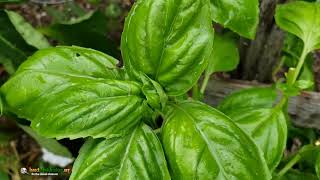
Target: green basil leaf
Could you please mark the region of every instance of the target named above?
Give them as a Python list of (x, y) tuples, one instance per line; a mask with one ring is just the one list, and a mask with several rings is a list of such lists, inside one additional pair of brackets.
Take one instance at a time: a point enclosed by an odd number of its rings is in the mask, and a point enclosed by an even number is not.
[(78, 157), (73, 167), (73, 172), (70, 179), (74, 179), (78, 180), (85, 179), (116, 179), (123, 180), (132, 179), (155, 180), (153, 179), (166, 180), (171, 178), (168, 171), (164, 154), (160, 142), (157, 137), (147, 125), (141, 125), (134, 129), (132, 133), (127, 136), (121, 138), (103, 139), (88, 139), (81, 149)]
[(302, 90), (307, 89), (313, 86), (314, 84), (315, 83), (309, 80), (299, 80), (295, 82), (294, 86)]
[(249, 107), (262, 108), (272, 108), (274, 103), (275, 103), (277, 97), (277, 93), (274, 88), (250, 88), (248, 89), (242, 90), (234, 93), (225, 98), (223, 102), (220, 103), (218, 109), (226, 113), (231, 112), (235, 110), (241, 109)]
[(10, 20), (16, 29), (21, 35), (28, 44), (38, 49), (42, 49), (50, 47), (50, 45), (46, 38), (39, 32), (35, 29), (32, 26), (32, 25), (25, 21), (25, 20), (22, 16), (15, 12), (11, 11), (6, 11), (7, 14)]
[(291, 2), (287, 4), (277, 6), (275, 18), (277, 24), (280, 28), (297, 36), (303, 41), (307, 52), (309, 52), (320, 48), (320, 20), (319, 16), (320, 12), (320, 4), (315, 2), (309, 2), (297, 1), (295, 2)]
[(162, 139), (165, 152), (172, 174), (172, 179), (262, 179), (270, 179), (269, 170), (261, 152), (252, 139), (226, 116), (222, 113), (202, 103), (194, 101), (184, 101), (176, 105), (172, 103), (165, 114), (165, 124), (162, 130)]
[(256, 144), (261, 148), (264, 153), (265, 158), (271, 171), (275, 169), (279, 163), (281, 159), (286, 145), (287, 137), (287, 131), (286, 118), (284, 114), (280, 108), (272, 108), (273, 103), (274, 103), (277, 96), (276, 90), (272, 88), (252, 88), (254, 89), (249, 89), (238, 92), (228, 97), (222, 102), (218, 108), (220, 110), (230, 117), (237, 125), (253, 138)]
[(36, 53), (20, 66), (15, 75), (1, 87), (1, 91), (4, 95), (4, 99), (9, 109), (20, 117), (31, 120), (31, 125), (34, 130), (42, 136), (60, 138), (75, 138), (92, 136), (93, 137), (111, 137), (124, 135), (129, 130), (137, 125), (146, 107), (143, 98), (141, 97), (140, 84), (130, 81), (124, 80), (116, 65), (119, 62), (113, 58), (102, 53), (94, 50), (77, 47), (59, 47), (41, 50)]
[(183, 94), (189, 90), (197, 81), (207, 65), (207, 60), (212, 47), (213, 35), (212, 25), (209, 15), (209, 6), (206, 0), (175, 0), (165, 1), (143, 0), (138, 0), (134, 5), (126, 20), (121, 42), (121, 48), (124, 61), (125, 67), (131, 77), (137, 78), (140, 70), (154, 80), (160, 83), (168, 95), (175, 96)]
[[(294, 35), (289, 33), (285, 36), (284, 46), (282, 50), (283, 54), (282, 60), (286, 66), (291, 67), (296, 67), (299, 60), (299, 58), (303, 50), (303, 41)], [(302, 80), (307, 80), (313, 82), (315, 81), (315, 79), (313, 71), (313, 65), (314, 59), (310, 53), (306, 58), (302, 71), (297, 79)], [(313, 84), (312, 86), (307, 89), (309, 90), (313, 90), (315, 86)]]
[(3, 64), (5, 68), (8, 73), (13, 74), (16, 69), (29, 55), (33, 53), (36, 49), (25, 42), (25, 41), (20, 34), (16, 29), (10, 20), (7, 14), (4, 10), (0, 10), (0, 25), (1, 23), (0, 30), (0, 64)]
[(234, 39), (227, 34), (220, 35), (216, 33), (214, 39), (213, 46), (211, 54), (209, 58), (209, 62), (208, 66), (206, 70), (206, 73), (211, 74), (217, 72), (224, 72), (231, 71), (235, 69), (239, 63), (239, 54), (237, 46), (235, 39)]
[(224, 0), (210, 0), (211, 4), (212, 20), (228, 28), (242, 36), (251, 39), (255, 38), (256, 31), (259, 21), (259, 4), (258, 0), (238, 0), (234, 1)]

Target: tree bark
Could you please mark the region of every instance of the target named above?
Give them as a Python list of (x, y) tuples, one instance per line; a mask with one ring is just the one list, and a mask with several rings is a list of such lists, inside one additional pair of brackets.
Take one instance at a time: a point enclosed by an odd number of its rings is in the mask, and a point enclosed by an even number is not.
[(260, 21), (256, 37), (253, 41), (241, 38), (240, 43), (240, 57), (241, 61), (240, 68), (241, 79), (252, 80), (256, 79), (262, 82), (270, 82), (272, 79), (272, 70), (276, 64), (280, 61), (282, 47), (284, 38), (284, 34), (276, 25), (274, 19), (275, 10), (278, 3), (283, 3), (285, 0), (260, 0)]

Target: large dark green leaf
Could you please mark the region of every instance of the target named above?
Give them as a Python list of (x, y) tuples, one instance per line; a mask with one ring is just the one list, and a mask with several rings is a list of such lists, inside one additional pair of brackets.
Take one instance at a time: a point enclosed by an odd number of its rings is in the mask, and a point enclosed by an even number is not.
[(36, 50), (35, 48), (28, 44), (27, 44), (23, 38), (11, 22), (6, 12), (2, 10), (0, 10), (0, 60), (0, 64), (3, 64), (6, 69), (9, 73), (13, 73), (20, 64), (32, 53)]
[(98, 11), (94, 13), (89, 13), (70, 22), (66, 23), (55, 24), (48, 27), (44, 27), (39, 29), (45, 35), (54, 39), (58, 41), (60, 45), (75, 45), (83, 47), (92, 48), (106, 53), (114, 57), (120, 56), (118, 49), (117, 44), (111, 40), (107, 35), (108, 32), (107, 25), (108, 22), (107, 19), (101, 12)]
[(209, 5), (206, 0), (162, 0), (158, 1), (150, 0), (138, 0), (133, 7), (126, 19), (124, 31), (122, 37), (121, 48), (125, 66), (132, 78), (137, 76), (140, 70), (154, 80), (160, 83), (168, 95), (180, 95), (186, 92), (196, 83), (207, 64), (207, 60), (211, 50), (213, 37), (213, 31), (209, 15)]
[(37, 52), (21, 65), (15, 75), (1, 87), (1, 91), (7, 104), (9, 109), (20, 117), (31, 120), (31, 126), (41, 135), (49, 137), (64, 138), (75, 138), (91, 136), (94, 137), (111, 137), (124, 135), (128, 130), (133, 128), (138, 124), (146, 106), (143, 98), (141, 98), (140, 84), (130, 81), (124, 80), (116, 65), (118, 61), (100, 52), (89, 49), (74, 47), (58, 47), (41, 50)]
[(212, 20), (230, 29), (247, 38), (254, 39), (259, 21), (259, 4), (258, 0), (210, 0), (211, 4)]
[(133, 179), (142, 180), (168, 180), (170, 177), (162, 148), (160, 142), (157, 137), (147, 125), (141, 125), (134, 129), (129, 135), (122, 138), (113, 138), (108, 140), (102, 139), (89, 139), (80, 150), (80, 154), (74, 165), (71, 180), (103, 179), (108, 179), (112, 180), (116, 179), (123, 180)]
[(277, 95), (276, 90), (272, 88), (255, 88), (251, 89), (245, 90), (236, 93), (226, 98), (220, 105), (218, 109), (220, 110), (230, 117), (235, 123), (252, 137), (257, 145), (261, 148), (264, 153), (264, 155), (270, 169), (270, 170), (274, 170), (277, 166), (281, 159), (286, 145), (287, 135), (287, 131), (286, 118), (280, 107), (273, 108)]
[(212, 50), (211, 54), (209, 58), (209, 63), (207, 68), (206, 71), (207, 74), (211, 74), (217, 72), (225, 72), (234, 70), (237, 66), (239, 62), (239, 54), (237, 46), (236, 40), (231, 37), (230, 35), (226, 34), (220, 35), (216, 33), (214, 39), (213, 47)]
[(213, 108), (199, 102), (191, 101), (186, 101), (178, 104), (169, 106), (165, 116), (165, 124), (162, 130), (162, 139), (165, 152), (173, 179), (258, 179), (270, 179), (269, 170), (261, 152), (250, 137), (235, 124), (226, 116)]
[(309, 2), (297, 1), (286, 4), (277, 6), (276, 13), (275, 17), (277, 25), (284, 30), (293, 34), (297, 36), (303, 40), (306, 52), (309, 52), (320, 48), (320, 20), (319, 16), (320, 12), (320, 3), (314, 2)]

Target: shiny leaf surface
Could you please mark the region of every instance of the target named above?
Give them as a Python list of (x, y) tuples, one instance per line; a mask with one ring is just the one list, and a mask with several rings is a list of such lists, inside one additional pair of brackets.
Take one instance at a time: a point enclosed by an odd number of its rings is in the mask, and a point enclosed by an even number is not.
[(236, 125), (225, 115), (211, 107), (199, 102), (193, 101), (185, 101), (176, 105), (172, 104), (168, 109), (165, 115), (165, 124), (162, 130), (162, 139), (165, 152), (172, 175), (173, 179), (261, 179), (270, 179), (269, 170), (261, 152), (250, 137)]
[(130, 81), (123, 80), (122, 76), (116, 65), (118, 61), (109, 56), (94, 50), (76, 47), (58, 47), (39, 51), (22, 64), (14, 76), (1, 87), (1, 91), (4, 95), (4, 99), (8, 105), (9, 109), (20, 117), (31, 120), (31, 126), (40, 134), (44, 136), (58, 138), (100, 137), (107, 137), (122, 136), (138, 124), (146, 106), (143, 100), (140, 96), (140, 84)]
[(136, 128), (128, 135), (122, 138), (114, 138), (106, 140), (104, 139), (90, 139), (84, 144), (74, 165), (71, 180), (104, 179), (112, 180), (116, 179), (123, 180), (133, 179), (142, 180), (168, 180), (170, 178), (161, 144), (157, 137), (147, 125), (141, 125)]
[(302, 39), (307, 50), (309, 52), (320, 48), (320, 20), (319, 16), (320, 12), (320, 4), (316, 2), (310, 2), (296, 1), (298, 2), (293, 2), (286, 4), (277, 6), (276, 13), (275, 17), (277, 25), (282, 29), (295, 35)]
[(206, 0), (162, 0), (158, 1), (150, 0), (138, 0), (134, 5), (125, 21), (125, 26), (121, 42), (121, 48), (125, 66), (131, 76), (137, 78), (140, 70), (154, 80), (160, 83), (168, 95), (180, 95), (186, 92), (196, 83), (207, 64), (207, 59), (211, 51), (213, 36), (213, 31), (209, 15), (209, 6)]
[(226, 98), (220, 105), (218, 109), (225, 113), (227, 115), (241, 128), (253, 138), (255, 142), (261, 149), (264, 153), (264, 155), (270, 169), (273, 170), (277, 167), (281, 159), (286, 145), (287, 137), (287, 130), (286, 119), (282, 109), (278, 107), (274, 108), (272, 106), (277, 96), (276, 90), (272, 88), (254, 88), (252, 89), (244, 90), (236, 93)]
[(254, 39), (259, 21), (259, 0), (210, 0), (211, 4), (211, 12), (213, 21), (214, 21), (232, 30), (245, 37), (250, 39)]

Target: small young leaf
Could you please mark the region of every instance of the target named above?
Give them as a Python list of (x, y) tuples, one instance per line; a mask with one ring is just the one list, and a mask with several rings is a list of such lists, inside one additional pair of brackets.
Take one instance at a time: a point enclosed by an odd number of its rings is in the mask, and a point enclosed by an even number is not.
[(255, 142), (261, 149), (264, 153), (265, 158), (271, 171), (275, 169), (279, 163), (286, 145), (287, 137), (287, 130), (286, 119), (284, 114), (281, 108), (272, 108), (277, 96), (276, 90), (273, 88), (254, 88), (237, 92), (228, 97), (222, 102), (218, 108), (220, 110), (230, 117), (235, 123), (253, 138)]
[(169, 180), (170, 176), (168, 171), (165, 157), (160, 142), (157, 137), (147, 125), (139, 125), (126, 136), (122, 138), (102, 139), (88, 139), (81, 149), (79, 155), (73, 167), (73, 172), (70, 178), (71, 180), (104, 179), (112, 179), (125, 180), (129, 179), (158, 180)]
[(34, 130), (42, 136), (60, 138), (101, 137), (109, 138), (126, 134), (128, 130), (134, 128), (139, 122), (144, 112), (147, 107), (143, 97), (141, 97), (140, 84), (123, 79), (122, 75), (116, 65), (119, 62), (113, 58), (102, 53), (94, 50), (76, 47), (59, 47), (55, 48), (44, 49), (37, 52), (21, 65), (15, 75), (0, 88), (4, 96), (4, 100), (8, 105), (8, 109), (18, 115), (19, 117), (31, 120), (31, 125)]
[(165, 152), (172, 174), (172, 179), (257, 179), (266, 180), (271, 178), (269, 170), (261, 152), (250, 137), (236, 125), (225, 115), (211, 107), (199, 102), (193, 101), (184, 101), (176, 105), (174, 104), (169, 106), (165, 115), (165, 123), (162, 129), (162, 141)]
[(15, 12), (11, 11), (6, 11), (7, 14), (10, 20), (16, 29), (21, 35), (28, 44), (38, 49), (42, 49), (50, 47), (50, 45), (46, 38), (39, 32), (35, 29), (27, 22), (26, 22), (22, 16)]
[(213, 32), (207, 0), (177, 0), (165, 1), (143, 0), (137, 0), (125, 21), (125, 25), (121, 40), (121, 48), (125, 67), (131, 77), (138, 79), (139, 71), (143, 72), (162, 86), (168, 95), (173, 96), (181, 95), (187, 92), (198, 80), (207, 65), (208, 56), (211, 52), (213, 37)]
[(213, 46), (211, 54), (209, 58), (209, 62), (208, 66), (206, 70), (206, 73), (211, 74), (217, 72), (225, 72), (234, 70), (237, 66), (239, 62), (239, 54), (236, 42), (234, 39), (226, 34), (222, 35), (220, 35), (216, 33), (214, 39)]
[(276, 13), (275, 17), (277, 25), (284, 30), (293, 34), (299, 37), (304, 43), (305, 49), (309, 52), (320, 48), (320, 3), (310, 2), (297, 1), (295, 2), (291, 2), (287, 4), (277, 6)]
[(307, 89), (313, 86), (315, 84), (311, 81), (307, 80), (299, 80), (295, 82), (294, 86), (300, 89), (301, 90)]
[[(285, 39), (284, 46), (282, 50), (283, 52), (282, 60), (286, 66), (290, 68), (292, 67), (296, 67), (299, 60), (299, 58), (303, 50), (303, 41), (293, 34), (287, 33)], [(314, 75), (312, 67), (313, 65), (314, 59), (310, 53), (306, 58), (302, 71), (297, 79), (302, 80), (307, 80), (313, 82), (315, 81)], [(314, 85), (310, 87), (309, 86), (308, 90), (312, 90), (314, 89)]]
[(236, 0), (232, 1), (224, 0), (210, 0), (211, 4), (211, 12), (213, 21), (214, 21), (228, 28), (242, 36), (251, 39), (255, 38), (256, 31), (259, 21), (259, 0)]

